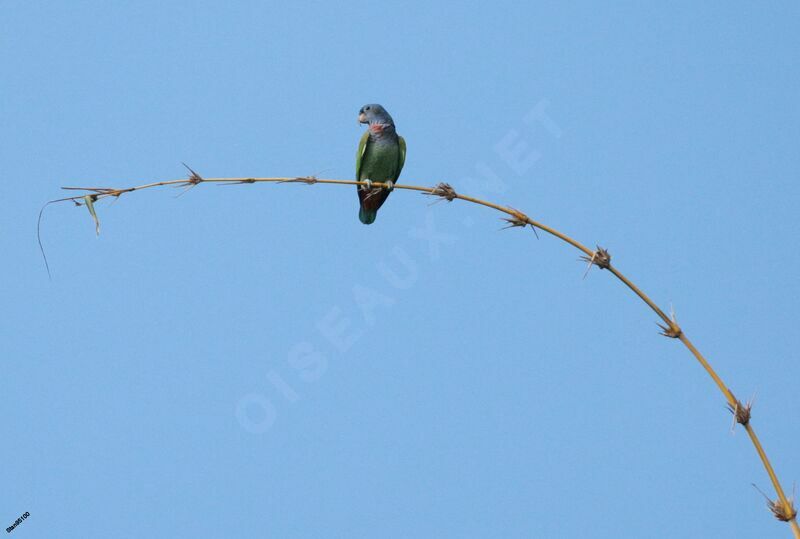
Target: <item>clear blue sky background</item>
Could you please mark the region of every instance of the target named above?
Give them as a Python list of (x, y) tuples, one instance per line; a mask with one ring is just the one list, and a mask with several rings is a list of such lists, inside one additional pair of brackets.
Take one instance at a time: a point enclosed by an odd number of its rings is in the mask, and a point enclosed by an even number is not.
[(291, 185), (201, 186), (177, 199), (175, 189), (137, 193), (97, 207), (104, 228), (97, 239), (87, 210), (60, 204), (45, 212), (42, 234), (54, 276), (49, 282), (35, 239), (36, 212), (65, 185), (122, 186), (183, 177), (182, 160), (207, 177), (305, 175), (352, 178), (359, 106), (379, 101), (392, 113), (409, 149), (402, 181), (428, 186), (446, 180), (461, 190), (513, 206), (590, 244), (609, 248), (617, 265), (667, 310), (673, 304), (680, 323), (742, 400), (757, 395), (753, 421), (788, 491), (800, 476), (798, 416), (798, 171), (800, 167), (800, 8), (794, 3), (497, 3), (472, 8), (446, 3), (328, 3), (7, 1), (0, 4), (0, 177), (2, 246), (0, 525), (7, 527), (26, 510), (32, 515), (13, 532), (14, 538), (87, 537), (789, 537), (789, 529), (772, 518), (751, 482), (773, 493), (745, 433), (734, 431), (717, 388), (680, 344), (657, 335), (656, 317), (606, 273), (594, 269), (585, 280), (577, 252), (551, 237), (521, 229), (501, 231), (497, 213), (461, 202), (434, 204), (411, 192), (395, 192), (372, 227), (359, 224), (354, 187)]

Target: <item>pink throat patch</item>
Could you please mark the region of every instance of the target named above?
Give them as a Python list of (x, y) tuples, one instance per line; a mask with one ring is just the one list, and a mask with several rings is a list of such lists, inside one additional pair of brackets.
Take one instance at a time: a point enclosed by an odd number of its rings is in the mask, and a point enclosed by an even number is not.
[(379, 124), (375, 123), (377, 124), (372, 124), (369, 126), (369, 130), (373, 133), (382, 133), (382, 132), (384, 128), (384, 124)]

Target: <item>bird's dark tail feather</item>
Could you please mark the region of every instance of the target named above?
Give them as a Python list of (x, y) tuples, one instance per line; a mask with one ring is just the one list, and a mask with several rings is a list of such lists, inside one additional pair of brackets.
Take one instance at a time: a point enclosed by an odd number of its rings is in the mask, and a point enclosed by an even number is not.
[(362, 207), (359, 211), (359, 218), (362, 223), (367, 225), (371, 224), (375, 221), (377, 214), (377, 210), (368, 210)]

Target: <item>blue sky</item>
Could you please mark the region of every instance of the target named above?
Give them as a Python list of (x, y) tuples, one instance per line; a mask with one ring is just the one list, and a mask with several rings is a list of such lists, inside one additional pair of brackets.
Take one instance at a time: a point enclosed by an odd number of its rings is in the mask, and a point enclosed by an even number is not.
[(513, 206), (585, 243), (609, 248), (615, 264), (677, 319), (741, 400), (756, 395), (753, 422), (787, 490), (800, 475), (796, 418), (800, 406), (797, 334), (800, 131), (800, 8), (794, 3), (496, 3), (474, 7), (440, 3), (329, 3), (32, 1), (0, 4), (0, 158), (2, 301), (0, 524), (4, 528), (28, 511), (13, 537), (788, 537), (789, 529), (772, 518), (751, 483), (772, 494), (767, 477), (742, 430), (731, 432), (723, 397), (681, 345), (657, 335), (656, 317), (606, 273), (593, 269), (585, 280), (578, 253), (550, 236), (500, 228), (499, 214), (460, 202), (434, 204), (413, 192), (394, 192), (372, 227), (359, 224), (354, 187), (289, 185), (201, 186), (178, 198), (172, 189), (135, 193), (97, 207), (103, 228), (98, 239), (86, 209), (63, 205), (46, 210), (42, 232), (54, 278), (49, 282), (35, 241), (36, 212), (65, 185), (124, 186), (183, 177), (182, 161), (207, 177), (307, 175), (351, 179), (358, 137), (357, 109), (368, 102), (385, 104), (409, 146), (401, 182), (430, 186), (445, 180), (459, 190)]

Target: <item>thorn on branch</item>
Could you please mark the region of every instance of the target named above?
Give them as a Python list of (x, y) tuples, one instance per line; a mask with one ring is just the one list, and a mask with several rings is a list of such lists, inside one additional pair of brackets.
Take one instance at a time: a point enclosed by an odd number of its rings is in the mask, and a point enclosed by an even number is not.
[(661, 324), (657, 324), (661, 330), (660, 334), (666, 337), (678, 339), (682, 332), (678, 326), (670, 324), (670, 326), (666, 326)]
[(190, 173), (189, 178), (183, 183), (177, 185), (174, 187), (184, 187), (184, 190), (175, 197), (181, 196), (197, 185), (205, 180), (197, 173), (194, 170), (184, 163), (182, 163), (186, 169), (187, 168)]
[(609, 269), (611, 265), (611, 256), (609, 251), (598, 246), (596, 246), (596, 250), (592, 253), (591, 257), (583, 255), (579, 259), (589, 263), (583, 277), (585, 279), (593, 264), (602, 269)]
[(772, 500), (754, 484), (751, 485), (764, 496), (768, 508), (779, 521), (786, 522), (793, 520), (797, 516), (797, 511), (794, 506), (794, 496), (788, 498), (784, 504), (780, 499)]
[(508, 210), (513, 213), (511, 217), (504, 217), (500, 219), (510, 224), (501, 228), (501, 230), (510, 228), (519, 227), (526, 228), (524, 227), (530, 226), (534, 233), (537, 239), (539, 239), (535, 226), (531, 223), (529, 217), (525, 214), (509, 206)]
[(318, 179), (314, 176), (309, 176), (305, 177), (297, 177), (279, 182), (277, 183), (304, 183), (308, 185), (312, 185), (317, 183)]
[(253, 178), (246, 178), (248, 179), (244, 179), (237, 181), (232, 181), (218, 184), (221, 186), (233, 185), (246, 184), (252, 184), (256, 182), (257, 181)]
[(601, 269), (609, 269), (611, 264), (611, 256), (608, 250), (602, 248), (596, 245), (596, 249), (593, 253), (591, 257), (585, 256), (581, 256), (581, 260), (588, 262), (591, 266), (592, 264), (597, 266)]
[(743, 404), (736, 398), (736, 402), (734, 406), (729, 403), (726, 405), (728, 409), (733, 415), (736, 422), (744, 426), (745, 426), (749, 423), (751, 416), (751, 411), (753, 404), (751, 400)]
[(440, 200), (446, 200), (450, 202), (457, 198), (457, 194), (452, 186), (447, 183), (442, 182), (437, 185), (431, 192), (424, 192), (420, 194), (427, 196), (436, 196), (440, 197)]
[(668, 325), (657, 324), (661, 330), (660, 334), (667, 337), (676, 339), (680, 337), (682, 333), (681, 329), (677, 323), (675, 315), (674, 309), (671, 309)]
[(189, 177), (186, 181), (192, 186), (196, 185), (204, 181), (204, 179), (190, 167), (184, 163), (182, 163), (186, 169), (187, 168), (190, 173)]

